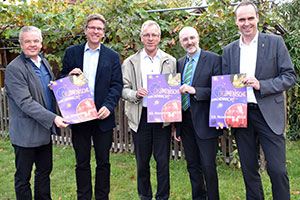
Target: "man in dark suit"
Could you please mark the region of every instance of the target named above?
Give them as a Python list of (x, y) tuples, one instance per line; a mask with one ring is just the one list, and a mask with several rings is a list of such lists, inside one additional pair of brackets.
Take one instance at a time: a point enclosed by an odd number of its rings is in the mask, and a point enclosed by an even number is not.
[(93, 140), (96, 162), (95, 199), (108, 199), (110, 188), (110, 172), (109, 153), (112, 143), (113, 129), (115, 126), (115, 117), (114, 110), (120, 98), (123, 85), (120, 58), (118, 53), (100, 43), (105, 33), (105, 20), (103, 16), (99, 14), (93, 14), (87, 17), (85, 31), (87, 39), (87, 43), (72, 46), (67, 49), (63, 61), (62, 76), (78, 74), (84, 73), (88, 80), (88, 84), (91, 92), (94, 97), (95, 104), (98, 111), (98, 119), (73, 125), (72, 126), (72, 141), (76, 157), (77, 199), (92, 199), (92, 187), (90, 163), (91, 139)]
[(50, 174), (52, 170), (52, 150), (51, 133), (56, 133), (56, 127), (67, 127), (67, 121), (55, 114), (55, 102), (48, 86), (51, 80), (55, 80), (49, 64), (45, 58), (40, 53), (42, 46), (42, 39), (41, 30), (32, 26), (25, 26), (20, 31), (19, 36), (19, 40), (22, 51), (21, 55), (15, 58), (7, 67), (5, 73), (5, 85), (10, 107), (9, 132), (10, 140), (14, 148), (16, 173), (15, 174), (15, 185), (16, 199), (29, 200), (33, 199), (29, 181), (31, 177), (33, 163), (36, 167), (35, 172), (34, 199), (51, 199), (50, 188)]
[(175, 139), (179, 140), (182, 139), (189, 174), (192, 188), (192, 199), (197, 200), (203, 199), (215, 200), (219, 199), (218, 184), (218, 179), (216, 167), (216, 156), (218, 149), (218, 136), (223, 133), (213, 128), (209, 127), (209, 113), (211, 89), (211, 78), (212, 76), (221, 74), (221, 57), (214, 53), (200, 49), (199, 44), (199, 36), (195, 28), (189, 27), (185, 27), (180, 31), (179, 36), (180, 43), (187, 53), (188, 54), (177, 61), (177, 72), (182, 74), (182, 85), (180, 88), (180, 92), (182, 95), (182, 107), (183, 111), (181, 123), (177, 124), (177, 133)]
[(250, 2), (243, 2), (236, 7), (235, 14), (235, 21), (241, 33), (240, 39), (226, 46), (223, 51), (222, 69), (224, 74), (246, 73), (247, 77), (242, 81), (247, 85), (248, 117), (248, 128), (236, 128), (232, 130), (236, 140), (246, 187), (246, 194), (247, 200), (259, 200), (264, 199), (264, 195), (259, 171), (257, 140), (260, 143), (263, 149), (267, 163), (267, 169), (272, 185), (273, 200), (286, 200), (290, 199), (289, 184), (286, 167), (285, 142), (286, 113), (285, 98), (285, 91), (296, 83), (296, 75), (287, 49), (281, 36), (260, 33), (257, 29), (257, 25), (259, 18), (256, 6)]

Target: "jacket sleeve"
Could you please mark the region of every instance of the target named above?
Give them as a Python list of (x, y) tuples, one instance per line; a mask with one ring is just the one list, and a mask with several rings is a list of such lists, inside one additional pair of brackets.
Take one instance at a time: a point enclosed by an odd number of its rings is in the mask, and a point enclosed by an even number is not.
[(8, 95), (13, 101), (20, 110), (25, 114), (24, 117), (28, 116), (36, 121), (44, 127), (48, 129), (52, 127), (56, 114), (48, 110), (40, 103), (34, 98), (33, 94), (38, 96), (43, 95), (41, 88), (39, 92), (39, 85), (35, 84), (29, 84), (30, 80), (30, 75), (26, 74), (26, 68), (21, 69), (21, 67), (15, 65), (11, 65), (6, 69), (5, 76), (5, 85)]

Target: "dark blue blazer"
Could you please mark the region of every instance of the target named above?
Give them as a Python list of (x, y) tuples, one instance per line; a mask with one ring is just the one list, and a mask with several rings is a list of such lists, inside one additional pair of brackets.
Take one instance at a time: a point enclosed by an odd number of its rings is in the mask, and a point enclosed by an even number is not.
[[(97, 119), (97, 123), (100, 130), (104, 132), (111, 130), (115, 127), (115, 117), (114, 110), (118, 103), (121, 93), (123, 85), (122, 79), (122, 75), (120, 57), (118, 53), (111, 49), (101, 44), (98, 64), (95, 81), (94, 100), (98, 111), (103, 105), (107, 107), (111, 113), (106, 119), (102, 120)], [(75, 45), (70, 47), (66, 49), (65, 55), (63, 59), (63, 68), (61, 72), (61, 77), (68, 76), (69, 72), (76, 68), (80, 68), (83, 72), (83, 65), (84, 51), (85, 43), (83, 44)]]
[[(215, 75), (221, 75), (221, 56), (211, 52), (207, 51), (201, 50), (201, 54), (196, 67), (194, 74), (192, 85), (196, 90), (196, 95), (190, 95), (191, 113), (192, 121), (195, 131), (199, 138), (206, 139), (216, 137), (222, 134), (222, 131), (217, 131), (216, 128), (209, 127), (209, 113), (211, 93), (211, 77)], [(177, 61), (177, 72), (183, 74), (184, 66), (186, 62), (187, 56), (185, 56)], [(176, 126), (176, 135), (179, 136), (181, 131), (180, 122)]]

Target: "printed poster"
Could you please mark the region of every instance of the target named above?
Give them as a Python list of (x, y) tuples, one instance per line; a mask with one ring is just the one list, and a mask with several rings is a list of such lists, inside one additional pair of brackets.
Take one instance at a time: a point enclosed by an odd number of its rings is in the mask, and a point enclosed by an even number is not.
[(147, 75), (147, 86), (148, 90), (147, 101), (147, 120), (149, 123), (160, 122), (182, 122), (181, 96), (179, 92), (179, 88), (181, 85), (181, 77), (180, 73), (176, 73), (172, 74), (163, 74)]
[(74, 124), (92, 120), (97, 118), (97, 110), (87, 82), (87, 80), (83, 73), (78, 75), (69, 76), (58, 80), (53, 83), (52, 88), (57, 101), (58, 105), (63, 117), (71, 123), (69, 124)]
[(233, 127), (235, 128), (240, 127), (247, 128), (247, 87), (240, 81), (246, 77), (246, 74), (232, 74), (228, 75), (214, 76), (212, 78), (211, 101), (210, 107), (209, 126), (212, 127)]

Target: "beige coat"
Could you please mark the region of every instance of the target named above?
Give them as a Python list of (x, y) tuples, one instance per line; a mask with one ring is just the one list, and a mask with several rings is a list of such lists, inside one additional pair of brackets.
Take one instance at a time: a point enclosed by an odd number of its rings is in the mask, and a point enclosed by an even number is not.
[[(137, 131), (141, 117), (142, 109), (142, 99), (137, 99), (136, 94), (138, 89), (142, 87), (142, 82), (141, 65), (140, 67), (141, 59), (141, 50), (135, 54), (129, 57), (123, 62), (122, 67), (123, 79), (123, 83), (122, 98), (126, 100), (125, 105), (125, 113), (128, 118), (128, 122), (129, 126), (133, 131), (137, 132)], [(160, 73), (163, 74), (172, 73), (176, 73), (176, 59), (168, 54), (160, 50), (157, 51), (161, 56), (161, 69)], [(171, 124), (169, 123), (165, 123), (164, 126)]]

